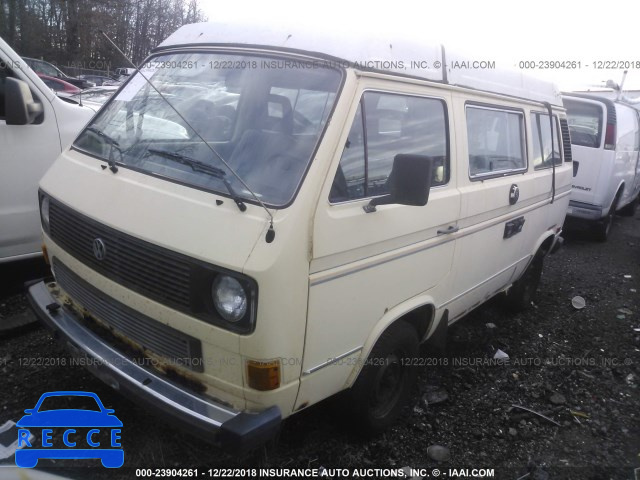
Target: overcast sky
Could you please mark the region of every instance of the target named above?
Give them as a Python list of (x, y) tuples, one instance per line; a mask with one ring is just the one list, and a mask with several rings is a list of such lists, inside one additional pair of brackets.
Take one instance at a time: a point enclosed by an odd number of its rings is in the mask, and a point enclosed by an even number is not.
[(638, 66), (629, 70), (624, 89), (640, 89), (640, 2), (613, 0), (605, 2), (585, 2), (554, 0), (506, 1), (492, 0), (463, 1), (449, 0), (427, 1), (401, 0), (371, 1), (327, 0), (312, 1), (296, 0), (237, 0), (222, 2), (215, 0), (202, 0), (202, 9), (211, 21), (243, 20), (253, 22), (293, 22), (331, 28), (347, 29), (355, 34), (364, 31), (424, 32), (425, 38), (443, 43), (447, 50), (460, 49), (482, 60), (495, 60), (498, 67), (519, 69), (519, 61), (567, 60), (581, 62), (581, 69), (527, 70), (530, 74), (555, 81), (564, 90), (600, 85), (608, 79), (621, 82), (623, 70), (604, 70), (594, 68), (594, 62), (617, 61), (621, 60), (637, 62)]

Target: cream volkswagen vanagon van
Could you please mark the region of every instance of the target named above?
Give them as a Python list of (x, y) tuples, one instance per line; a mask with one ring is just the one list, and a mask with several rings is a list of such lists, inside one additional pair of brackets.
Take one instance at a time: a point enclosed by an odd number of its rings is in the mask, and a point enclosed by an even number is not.
[(56, 282), (36, 284), (29, 292), (35, 310), (102, 380), (198, 433), (233, 450), (258, 445), (274, 433), (282, 419), (345, 389), (355, 420), (372, 432), (392, 424), (409, 398), (420, 341), (443, 340), (448, 326), (494, 295), (505, 291), (515, 307), (531, 303), (545, 255), (555, 247), (567, 211), (572, 173), (567, 122), (559, 93), (552, 85), (511, 73), (440, 68), (452, 56), (441, 48), (402, 38), (330, 36), (298, 28), (278, 29), (207, 23), (184, 26), (157, 48), (143, 67), (102, 109), (42, 180), (40, 194), (43, 233)]

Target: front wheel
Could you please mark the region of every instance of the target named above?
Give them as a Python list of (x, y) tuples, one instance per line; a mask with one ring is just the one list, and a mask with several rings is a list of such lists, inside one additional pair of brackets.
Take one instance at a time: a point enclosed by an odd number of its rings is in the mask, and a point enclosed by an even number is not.
[(405, 322), (399, 321), (387, 329), (380, 337), (371, 352), (364, 367), (355, 383), (348, 393), (351, 412), (356, 423), (368, 434), (376, 434), (391, 426), (399, 417), (403, 408), (409, 401), (416, 376), (415, 364), (412, 360), (417, 357), (419, 348), (417, 334), (413, 327)]

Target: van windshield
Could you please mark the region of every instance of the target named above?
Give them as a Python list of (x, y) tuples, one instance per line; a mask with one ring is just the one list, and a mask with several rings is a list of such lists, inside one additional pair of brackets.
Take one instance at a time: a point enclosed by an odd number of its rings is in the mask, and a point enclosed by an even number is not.
[(567, 114), (571, 140), (572, 145), (582, 146), (594, 148), (598, 148), (600, 145), (603, 112), (601, 107), (595, 104), (564, 99), (563, 104), (567, 110)]
[(342, 73), (321, 63), (253, 55), (197, 52), (157, 55), (142, 68), (142, 72), (173, 106), (175, 111), (138, 72), (128, 82), (97, 115), (75, 141), (74, 147), (96, 157), (148, 174), (201, 189), (229, 195), (228, 182), (237, 196), (252, 202), (254, 198), (207, 145), (211, 145), (264, 204), (276, 207), (288, 204), (292, 199), (303, 177), (332, 110), (341, 83)]

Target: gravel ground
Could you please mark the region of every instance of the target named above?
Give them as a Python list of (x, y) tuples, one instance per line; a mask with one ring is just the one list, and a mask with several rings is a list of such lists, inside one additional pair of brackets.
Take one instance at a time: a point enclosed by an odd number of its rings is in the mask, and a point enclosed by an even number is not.
[[(634, 479), (634, 469), (640, 467), (640, 333), (634, 330), (640, 327), (640, 214), (633, 218), (617, 217), (610, 241), (602, 245), (577, 234), (568, 237), (563, 250), (547, 259), (536, 305), (524, 314), (508, 314), (495, 300), (472, 313), (450, 329), (446, 357), (425, 356), (416, 394), (402, 422), (379, 438), (364, 438), (350, 428), (341, 411), (340, 397), (313, 407), (288, 419), (275, 443), (257, 455), (233, 458), (177, 429), (110, 389), (81, 368), (58, 365), (56, 359), (70, 358), (45, 329), (35, 325), (0, 337), (0, 423), (21, 418), (24, 409), (32, 407), (43, 392), (54, 390), (83, 390), (96, 392), (108, 408), (113, 408), (125, 425), (122, 435), (126, 466), (116, 471), (103, 469), (96, 461), (39, 462), (54, 472), (72, 478), (136, 478), (136, 468), (198, 468), (209, 477), (208, 469), (253, 467), (257, 468), (398, 469), (408, 466), (425, 469), (425, 478), (435, 478), (434, 468), (440, 470), (440, 478), (474, 478), (471, 469), (494, 469), (494, 479)], [(26, 300), (18, 287), (28, 277), (42, 274), (42, 264), (31, 261), (25, 265), (0, 268), (0, 322), (27, 310)], [(491, 359), (498, 348), (510, 356), (502, 365)], [(585, 299), (586, 307), (577, 311), (570, 302), (578, 295)], [(28, 357), (41, 358), (46, 365), (23, 364)], [(440, 445), (441, 461), (433, 460), (433, 445)], [(545, 416), (531, 413), (519, 407), (525, 407)]]

